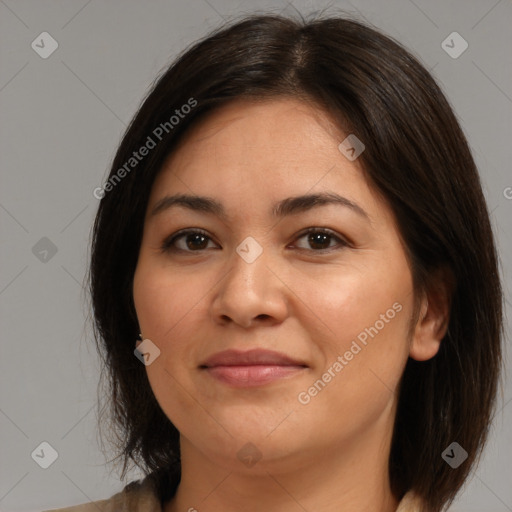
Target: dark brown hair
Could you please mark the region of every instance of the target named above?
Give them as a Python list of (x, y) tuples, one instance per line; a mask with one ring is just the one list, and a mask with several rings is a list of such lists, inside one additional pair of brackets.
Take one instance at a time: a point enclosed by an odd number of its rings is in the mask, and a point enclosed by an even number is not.
[[(159, 481), (163, 498), (166, 479), (171, 475), (176, 485), (179, 479), (179, 434), (160, 408), (149, 385), (145, 368), (132, 354), (139, 329), (131, 292), (150, 189), (163, 163), (185, 133), (206, 114), (236, 99), (291, 97), (310, 102), (327, 112), (346, 133), (354, 133), (367, 147), (359, 158), (371, 184), (381, 193), (391, 207), (408, 251), (416, 292), (426, 289), (436, 268), (447, 267), (455, 280), (448, 331), (435, 358), (421, 363), (409, 358), (402, 378), (389, 465), (392, 489), (398, 499), (412, 489), (424, 499), (428, 511), (437, 512), (449, 505), (482, 451), (492, 416), (501, 361), (502, 297), (494, 240), (478, 173), (465, 137), (448, 102), (429, 72), (400, 44), (369, 25), (345, 16), (318, 17), (308, 21), (273, 15), (255, 15), (220, 28), (182, 54), (157, 80), (127, 129), (115, 156), (108, 180), (116, 175), (159, 126), (167, 126), (155, 147), (106, 192), (99, 206), (93, 230), (90, 282), (97, 341), (109, 379), (109, 396), (118, 438), (119, 456), (124, 457), (123, 477), (130, 459)], [(468, 460), (453, 470), (440, 455), (454, 440), (468, 452)], [(175, 124), (168, 122), (180, 107), (192, 102), (197, 102)]]

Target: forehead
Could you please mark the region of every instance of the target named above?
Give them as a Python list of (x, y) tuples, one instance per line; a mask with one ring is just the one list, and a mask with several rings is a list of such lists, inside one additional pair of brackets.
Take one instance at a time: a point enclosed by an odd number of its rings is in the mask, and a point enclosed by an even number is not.
[(242, 208), (247, 207), (249, 202), (266, 199), (274, 202), (287, 195), (298, 195), (310, 192), (333, 191), (375, 204), (376, 196), (369, 188), (361, 166), (358, 161), (349, 161), (337, 148), (346, 135), (325, 111), (310, 103), (288, 98), (261, 101), (237, 100), (209, 114), (195, 125), (183, 138), (164, 164), (154, 184), (150, 201), (150, 207), (162, 196), (171, 192), (192, 193), (219, 197)]
[(183, 161), (202, 156), (214, 156), (218, 159), (244, 159), (244, 155), (253, 156), (256, 152), (259, 156), (258, 162), (262, 163), (285, 155), (288, 161), (299, 161), (312, 152), (317, 153), (335, 145), (343, 134), (325, 112), (312, 104), (293, 99), (284, 98), (269, 100), (236, 100), (211, 113), (197, 124), (182, 140), (177, 149), (170, 158), (169, 162)]

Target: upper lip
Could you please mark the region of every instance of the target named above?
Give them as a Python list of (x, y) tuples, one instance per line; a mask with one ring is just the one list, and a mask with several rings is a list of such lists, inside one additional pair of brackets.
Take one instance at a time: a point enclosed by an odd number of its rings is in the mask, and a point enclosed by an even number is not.
[(215, 354), (204, 361), (199, 367), (232, 366), (267, 365), (292, 366), (307, 366), (304, 362), (290, 358), (284, 354), (278, 352), (260, 349), (255, 349), (244, 351), (229, 349)]

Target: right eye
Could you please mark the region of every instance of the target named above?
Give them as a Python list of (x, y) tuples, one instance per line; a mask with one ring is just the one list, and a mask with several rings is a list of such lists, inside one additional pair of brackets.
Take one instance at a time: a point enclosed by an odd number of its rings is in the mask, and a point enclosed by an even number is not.
[(186, 229), (173, 234), (164, 241), (161, 247), (163, 252), (174, 252), (178, 251), (187, 252), (198, 252), (208, 248), (208, 241), (212, 240), (205, 231), (198, 229)]

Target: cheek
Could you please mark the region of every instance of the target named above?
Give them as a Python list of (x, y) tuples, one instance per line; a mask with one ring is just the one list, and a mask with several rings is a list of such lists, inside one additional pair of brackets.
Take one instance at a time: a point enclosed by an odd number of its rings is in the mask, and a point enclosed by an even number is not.
[[(364, 344), (365, 338), (371, 339), (374, 334), (386, 338), (386, 334), (397, 340), (403, 338), (404, 345), (407, 328), (412, 295), (410, 289), (411, 283), (406, 269), (389, 269), (383, 271), (375, 266), (367, 266), (363, 268), (347, 267), (329, 271), (305, 274), (289, 279), (294, 292), (301, 299), (295, 303), (299, 310), (296, 315), (303, 319), (303, 327), (312, 326), (314, 322), (323, 333), (320, 340), (337, 352), (348, 349), (352, 340), (359, 338)], [(313, 318), (311, 322), (304, 320), (308, 317)]]
[(133, 289), (134, 301), (138, 319), (144, 336), (162, 344), (169, 338), (182, 339), (175, 335), (186, 326), (194, 323), (194, 319), (208, 286), (207, 278), (199, 282), (192, 275), (167, 268), (148, 264), (142, 259), (135, 272)]
[(308, 407), (320, 414), (328, 409), (330, 414), (340, 414), (349, 430), (351, 423), (354, 428), (379, 415), (389, 402), (402, 374), (408, 355), (408, 341), (407, 336), (412, 306), (411, 283), (407, 269), (389, 269), (384, 274), (375, 266), (367, 266), (364, 272), (354, 268), (331, 273), (327, 276), (311, 276), (306, 279), (297, 280), (297, 296), (307, 297), (302, 306), (301, 318), (312, 317), (310, 311), (315, 313), (314, 321), (318, 327), (316, 338), (312, 328), (308, 330), (322, 355), (321, 362), (311, 377), (309, 387), (304, 387), (303, 403), (309, 400)]
[(161, 354), (146, 369), (148, 378), (155, 397), (170, 420), (179, 430), (186, 429), (190, 418), (197, 416), (197, 403), (186, 389), (191, 389), (190, 376), (191, 352), (194, 347), (192, 340), (198, 337), (193, 328), (198, 324), (198, 309), (201, 305), (200, 299), (204, 294), (204, 290), (194, 286), (194, 281), (191, 277), (151, 262), (142, 254), (134, 276), (133, 294), (136, 312), (143, 335), (157, 345)]
[[(164, 410), (174, 412), (171, 421), (175, 421), (175, 411), (181, 411), (186, 415), (192, 412), (197, 405), (184, 390), (191, 390), (194, 386), (192, 376), (195, 371), (198, 359), (208, 341), (201, 334), (200, 326), (204, 326), (208, 314), (206, 298), (208, 290), (212, 289), (218, 279), (205, 272), (187, 272), (151, 261), (149, 257), (142, 257), (135, 273), (133, 294), (135, 306), (141, 330), (145, 338), (148, 338), (160, 348), (160, 356), (150, 365), (145, 368), (154, 394)], [(179, 418), (176, 425), (180, 424)]]

